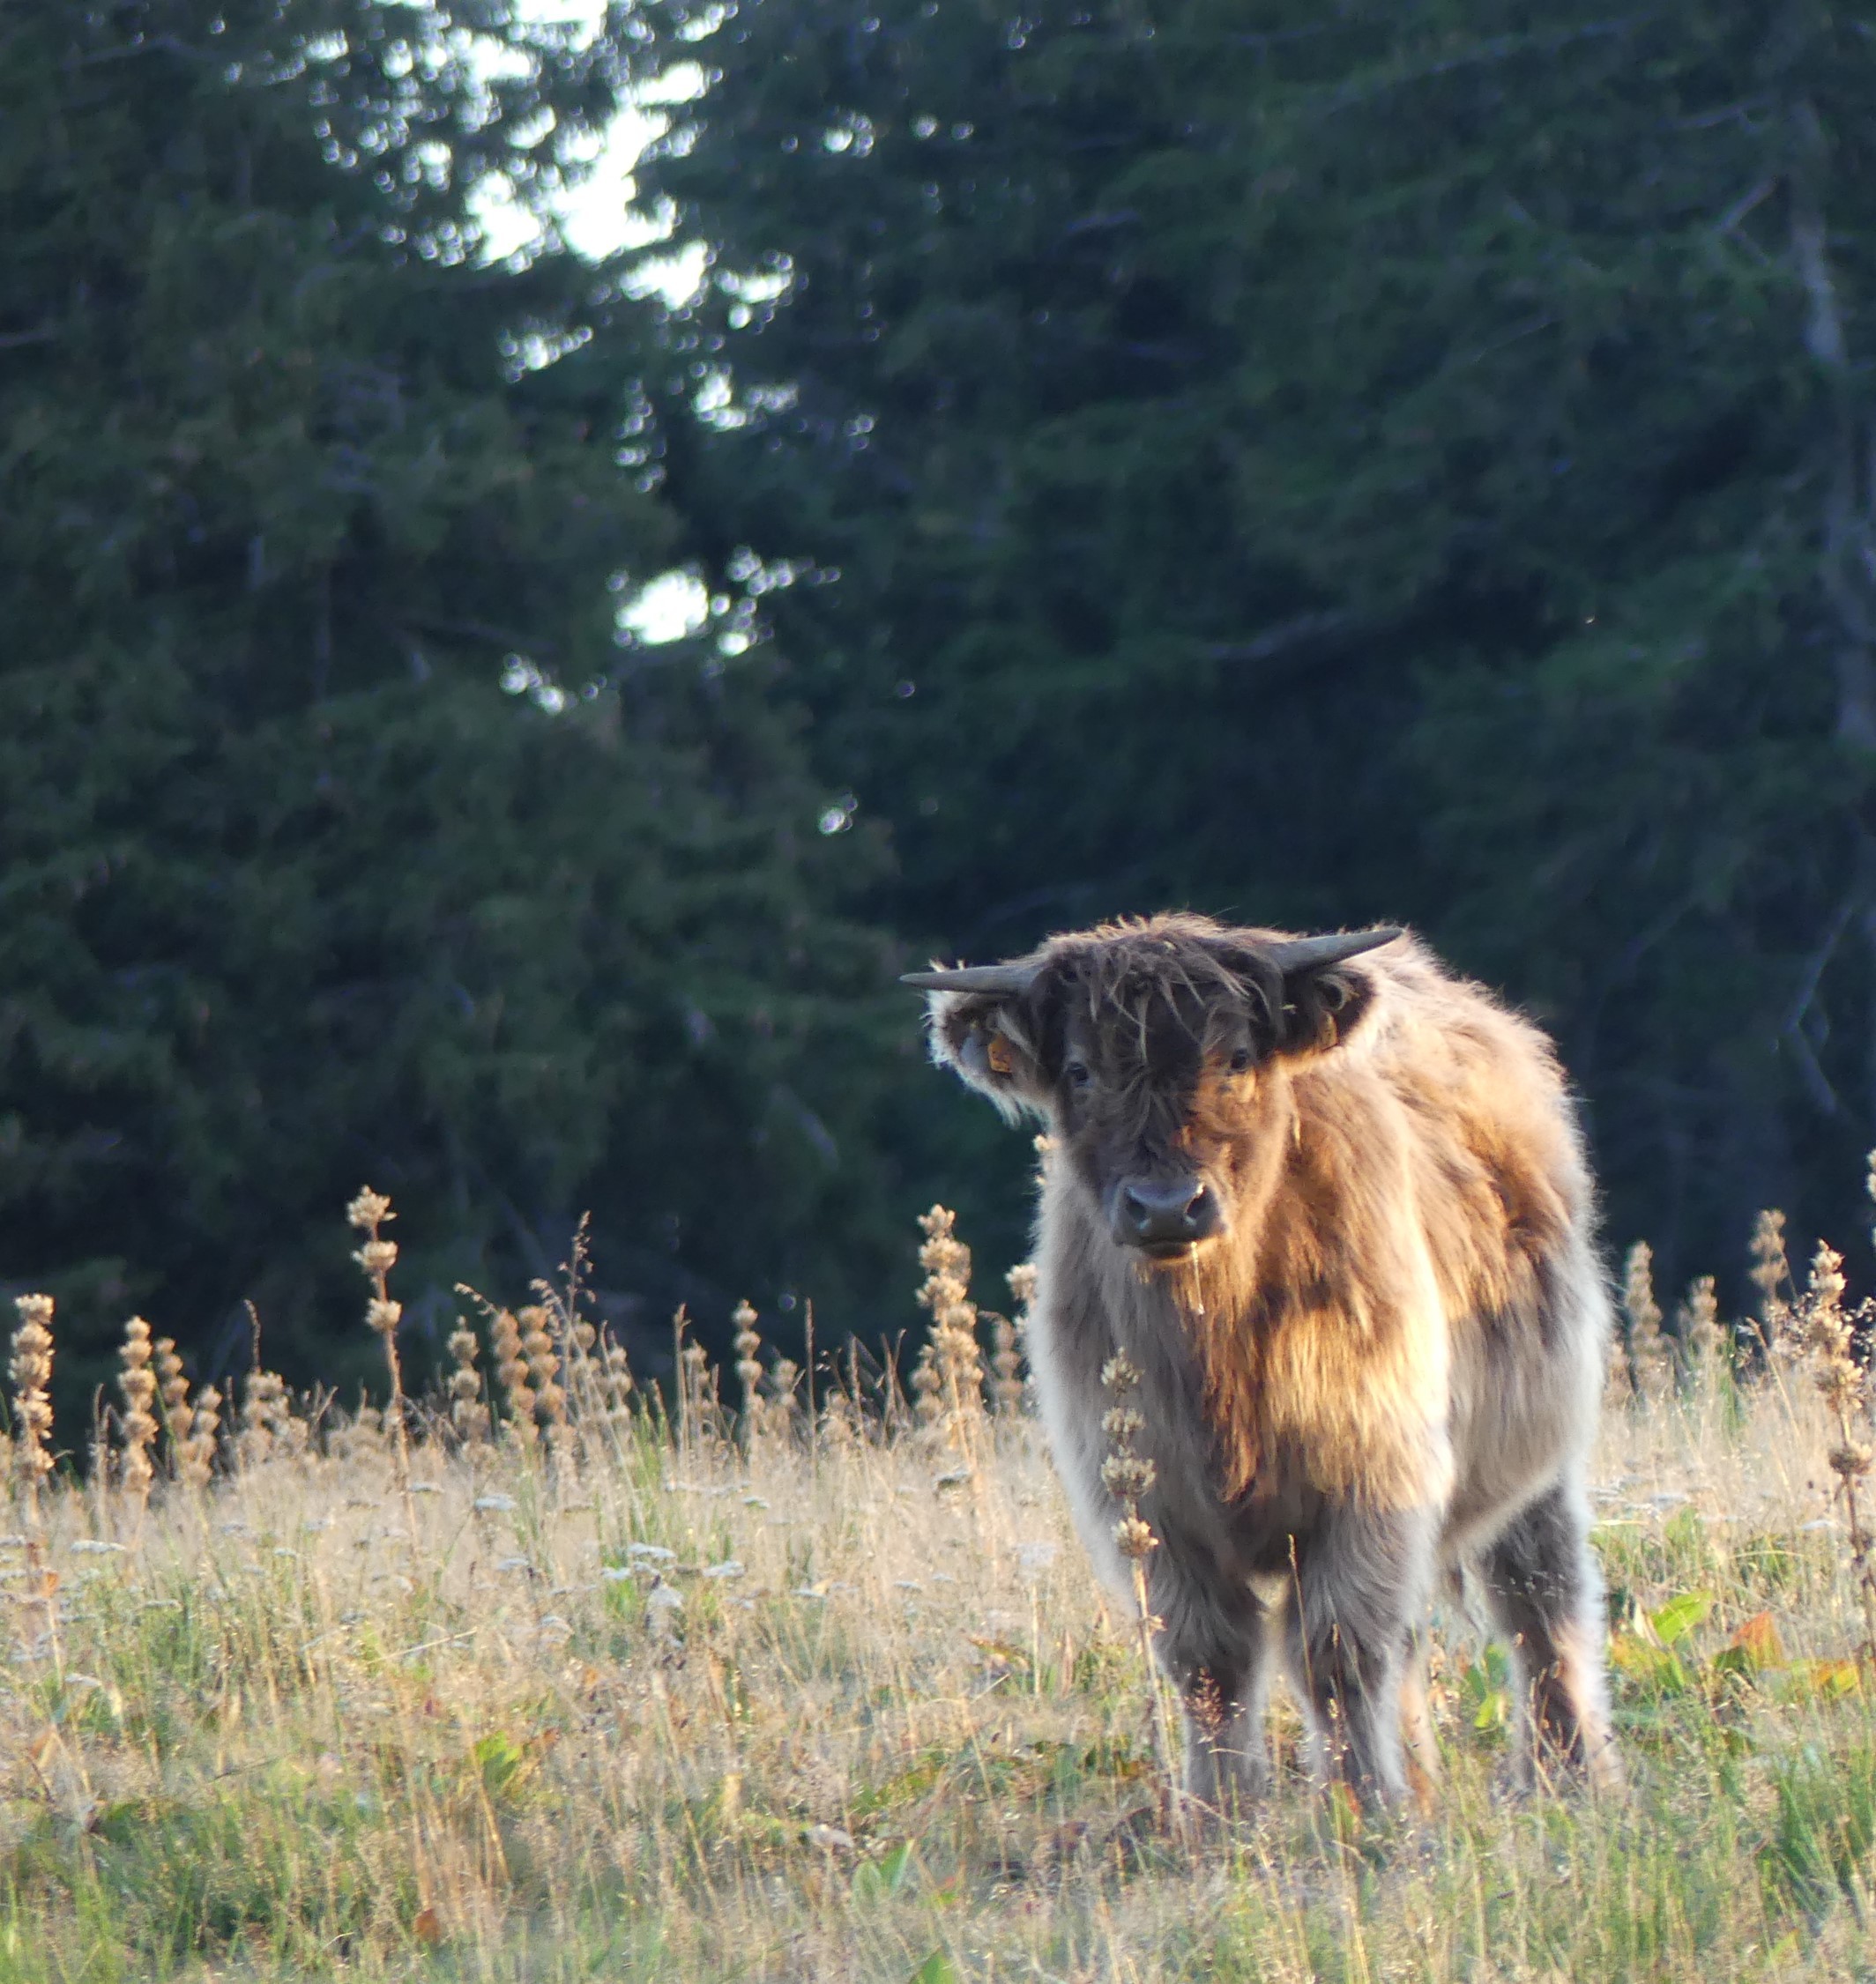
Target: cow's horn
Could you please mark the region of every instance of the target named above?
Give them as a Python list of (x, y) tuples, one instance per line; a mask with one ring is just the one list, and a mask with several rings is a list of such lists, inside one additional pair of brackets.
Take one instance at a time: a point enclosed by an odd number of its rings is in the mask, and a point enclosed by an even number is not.
[(1355, 933), (1337, 933), (1280, 941), (1269, 947), (1268, 955), (1279, 970), (1287, 973), (1327, 967), (1385, 944), (1404, 934), (1400, 926), (1384, 926)]
[(922, 990), (1013, 996), (1025, 992), (1040, 970), (1039, 963), (1031, 962), (916, 972), (901, 975), (900, 983)]

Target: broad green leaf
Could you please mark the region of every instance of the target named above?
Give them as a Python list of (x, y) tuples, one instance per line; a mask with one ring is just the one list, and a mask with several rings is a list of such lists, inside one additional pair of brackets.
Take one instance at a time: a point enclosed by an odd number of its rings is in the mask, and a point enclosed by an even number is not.
[(1610, 1646), (1611, 1664), (1629, 1678), (1654, 1693), (1678, 1694), (1690, 1690), (1693, 1685), (1693, 1677), (1676, 1653), (1630, 1634), (1616, 1634)]
[(1672, 1647), (1704, 1620), (1711, 1611), (1716, 1601), (1712, 1592), (1698, 1590), (1678, 1594), (1649, 1616), (1649, 1623), (1663, 1647)]

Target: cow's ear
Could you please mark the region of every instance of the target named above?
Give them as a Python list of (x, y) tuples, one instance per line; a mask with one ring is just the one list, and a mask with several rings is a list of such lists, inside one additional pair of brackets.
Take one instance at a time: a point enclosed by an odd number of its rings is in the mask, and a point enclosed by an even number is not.
[(927, 1022), (933, 1060), (953, 1070), (968, 1086), (987, 1096), (1012, 1122), (1024, 1112), (1046, 1113), (1049, 1088), (1041, 1060), (1042, 1004), (1034, 987), (1019, 993), (993, 994), (937, 990), (928, 994)]
[(1346, 1044), (1371, 1022), (1378, 1003), (1379, 985), (1374, 968), (1360, 959), (1315, 966), (1307, 965), (1283, 974), (1280, 1010), (1276, 1029), (1276, 1052), (1293, 1056), (1312, 1056)]

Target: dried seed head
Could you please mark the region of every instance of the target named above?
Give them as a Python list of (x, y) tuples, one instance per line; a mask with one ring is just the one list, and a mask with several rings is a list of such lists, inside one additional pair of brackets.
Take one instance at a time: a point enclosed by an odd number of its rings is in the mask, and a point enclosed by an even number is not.
[(1119, 1351), (1108, 1359), (1101, 1369), (1100, 1380), (1104, 1387), (1120, 1398), (1133, 1389), (1140, 1383), (1140, 1372), (1124, 1351)]
[(1130, 1443), (1144, 1428), (1143, 1416), (1133, 1406), (1119, 1406), (1104, 1414), (1101, 1423), (1103, 1431), (1110, 1440), (1117, 1444)]
[(1158, 1546), (1158, 1540), (1150, 1525), (1137, 1515), (1129, 1514), (1121, 1518), (1114, 1526), (1114, 1540), (1122, 1555), (1132, 1561), (1143, 1558)]
[(767, 1380), (767, 1404), (785, 1420), (794, 1412), (796, 1390), (800, 1381), (800, 1367), (791, 1359), (778, 1356)]
[(391, 1240), (374, 1238), (367, 1242), (354, 1252), (354, 1258), (367, 1274), (376, 1277), (384, 1275), (395, 1265), (398, 1258), (398, 1245)]
[(346, 1207), (346, 1216), (349, 1223), (357, 1230), (368, 1230), (395, 1216), (391, 1209), (391, 1200), (366, 1185)]
[(1101, 1464), (1101, 1478), (1104, 1485), (1117, 1500), (1131, 1504), (1150, 1490), (1157, 1479), (1157, 1469), (1153, 1460), (1129, 1452), (1116, 1450), (1109, 1454)]
[(831, 1452), (849, 1452), (858, 1448), (861, 1439), (860, 1422), (853, 1402), (845, 1391), (836, 1387), (823, 1401), (819, 1432), (823, 1447)]
[(628, 1354), (622, 1345), (608, 1341), (604, 1347), (601, 1361), (603, 1375), (602, 1384), (608, 1411), (617, 1416), (628, 1411), (627, 1401), (633, 1389), (634, 1380), (629, 1368)]
[(374, 1297), (368, 1304), (366, 1317), (368, 1327), (383, 1336), (389, 1337), (395, 1334), (400, 1322), (402, 1312), (401, 1304), (389, 1298)]
[(927, 1239), (919, 1251), (919, 1262), (930, 1274), (949, 1274), (968, 1281), (970, 1250), (955, 1237), (955, 1213), (936, 1203), (917, 1221)]
[(1848, 1479), (1859, 1479), (1869, 1473), (1876, 1454), (1870, 1445), (1860, 1441), (1848, 1440), (1831, 1451), (1828, 1456), (1829, 1467), (1840, 1476)]

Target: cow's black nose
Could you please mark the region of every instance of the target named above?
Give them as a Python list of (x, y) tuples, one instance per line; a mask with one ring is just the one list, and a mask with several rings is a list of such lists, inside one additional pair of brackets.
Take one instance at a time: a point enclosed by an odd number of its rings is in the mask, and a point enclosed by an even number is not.
[(1134, 1182), (1122, 1188), (1119, 1210), (1123, 1239), (1132, 1245), (1148, 1247), (1183, 1245), (1212, 1236), (1221, 1225), (1217, 1197), (1201, 1181), (1188, 1178), (1169, 1182)]

